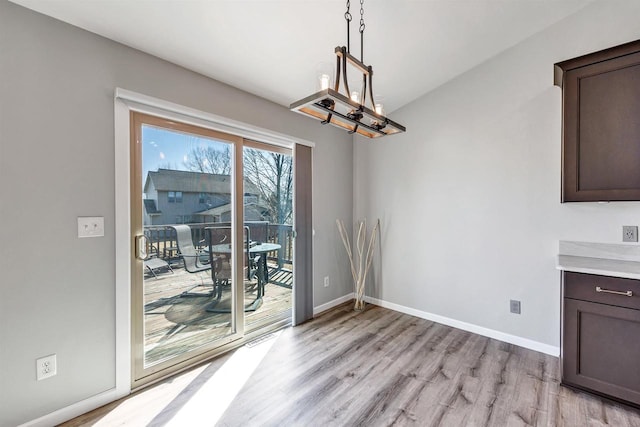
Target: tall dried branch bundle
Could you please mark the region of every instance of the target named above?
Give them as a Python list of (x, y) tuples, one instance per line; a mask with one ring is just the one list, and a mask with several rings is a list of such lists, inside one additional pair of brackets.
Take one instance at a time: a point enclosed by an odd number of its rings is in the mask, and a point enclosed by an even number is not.
[[(379, 225), (378, 219), (370, 235), (368, 246), (366, 243), (367, 237), (367, 228), (366, 219), (359, 222), (355, 245), (356, 253), (353, 252), (347, 230), (342, 220), (335, 220), (350, 262), (351, 273), (354, 281), (355, 301), (354, 309), (359, 310), (364, 309), (364, 293), (367, 273), (373, 260), (374, 250), (377, 238)], [(366, 245), (366, 254), (364, 251)]]

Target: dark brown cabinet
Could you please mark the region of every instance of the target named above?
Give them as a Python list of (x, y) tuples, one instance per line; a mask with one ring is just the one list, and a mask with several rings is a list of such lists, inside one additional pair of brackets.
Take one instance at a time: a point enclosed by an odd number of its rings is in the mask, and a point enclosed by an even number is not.
[(569, 272), (563, 272), (563, 315), (561, 357), (562, 363), (562, 383), (596, 393), (640, 407), (640, 281), (636, 280)]
[(640, 118), (640, 40), (556, 64), (556, 84), (563, 88), (562, 202), (587, 201), (621, 201), (640, 200)]

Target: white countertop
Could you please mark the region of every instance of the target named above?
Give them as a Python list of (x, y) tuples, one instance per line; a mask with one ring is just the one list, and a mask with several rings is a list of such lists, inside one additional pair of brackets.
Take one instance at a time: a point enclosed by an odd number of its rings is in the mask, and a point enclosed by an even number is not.
[(640, 245), (609, 244), (582, 242), (560, 241), (557, 263), (557, 268), (560, 270), (633, 279), (640, 279)]

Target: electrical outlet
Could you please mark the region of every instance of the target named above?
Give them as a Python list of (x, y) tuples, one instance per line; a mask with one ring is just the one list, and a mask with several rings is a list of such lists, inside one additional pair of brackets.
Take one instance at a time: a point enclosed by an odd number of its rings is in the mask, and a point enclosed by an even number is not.
[(636, 226), (623, 226), (623, 242), (638, 242), (638, 227)]
[(521, 302), (517, 300), (510, 300), (510, 312), (516, 314), (521, 314)]
[(100, 237), (104, 236), (104, 217), (77, 217), (78, 233), (78, 238), (95, 237)]
[(36, 360), (36, 376), (38, 381), (57, 375), (57, 366), (56, 353)]
[(330, 283), (330, 281), (329, 276), (325, 276), (324, 281), (324, 287), (329, 287)]

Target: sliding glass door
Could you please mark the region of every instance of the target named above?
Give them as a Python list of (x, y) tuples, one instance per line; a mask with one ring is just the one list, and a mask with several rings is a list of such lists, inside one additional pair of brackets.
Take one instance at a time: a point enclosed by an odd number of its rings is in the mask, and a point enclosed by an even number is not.
[(268, 326), (278, 321), (291, 319), (294, 281), (293, 276), (294, 255), (293, 248), (294, 235), (293, 230), (293, 203), (294, 195), (292, 150), (245, 139), (243, 153), (244, 200), (244, 224), (250, 235), (250, 256), (259, 262), (255, 267), (256, 271), (255, 277), (260, 287), (261, 305), (259, 310), (247, 311), (245, 318), (245, 327), (248, 332)]
[(131, 174), (132, 308), (132, 387), (136, 388), (210, 357), (242, 342), (291, 323), (294, 297), (294, 164), (292, 150), (249, 140), (194, 125), (136, 112), (131, 112)]
[(132, 262), (132, 311), (133, 387), (138, 386), (211, 355), (218, 348), (244, 336), (244, 316), (246, 271), (252, 268), (246, 255), (248, 231), (237, 219), (243, 211), (242, 138), (191, 125), (134, 112), (131, 116), (131, 160), (132, 170), (131, 229), (134, 258)]

